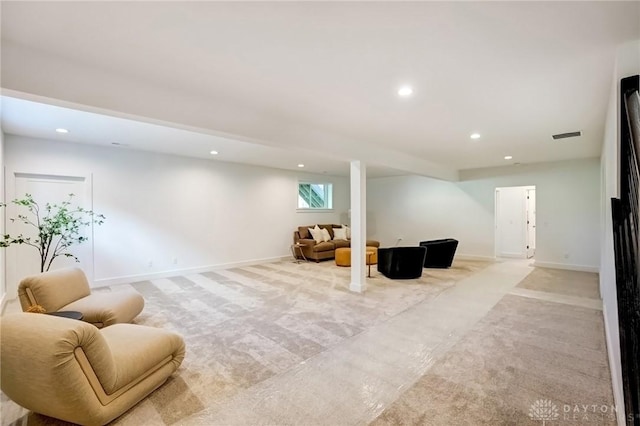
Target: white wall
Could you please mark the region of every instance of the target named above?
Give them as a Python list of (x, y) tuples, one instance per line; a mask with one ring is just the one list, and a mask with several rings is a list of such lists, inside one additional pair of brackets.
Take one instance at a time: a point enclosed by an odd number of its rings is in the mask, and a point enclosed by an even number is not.
[(601, 169), (602, 183), (601, 206), (602, 215), (601, 228), (601, 256), (600, 289), (603, 301), (605, 325), (610, 366), (612, 377), (614, 396), (618, 409), (618, 424), (625, 424), (624, 420), (620, 417), (624, 403), (623, 396), (620, 350), (615, 272), (615, 263), (613, 241), (611, 206), (610, 202), (611, 198), (619, 196), (618, 178), (619, 152), (619, 87), (621, 78), (633, 75), (640, 74), (640, 40), (623, 45), (618, 49), (607, 116), (601, 159)]
[[(346, 178), (319, 176), (274, 169), (105, 147), (32, 139), (7, 135), (5, 140), (7, 176), (20, 171), (54, 174), (93, 175), (93, 209), (107, 216), (105, 225), (95, 227), (95, 279), (100, 283), (114, 282), (174, 270), (187, 270), (219, 266), (289, 255), (293, 231), (298, 225), (339, 222), (348, 208), (349, 187)], [(334, 183), (334, 212), (301, 213), (296, 212), (298, 177), (313, 178)]]
[(600, 184), (598, 159), (580, 160), (515, 166), (461, 171), (461, 182), (448, 182), (417, 176), (370, 179), (367, 186), (369, 234), (381, 240), (382, 245), (393, 245), (399, 237), (403, 238), (402, 245), (413, 245), (422, 240), (452, 237), (460, 241), (458, 253), (462, 255), (488, 257), (494, 257), (495, 202), (494, 193), (497, 187), (536, 185), (537, 201), (537, 243), (535, 261), (541, 265), (591, 270), (597, 270), (599, 264)]
[[(5, 249), (0, 249), (0, 313), (6, 300), (6, 296), (7, 292), (5, 274), (6, 269), (5, 260)], [(0, 204), (5, 202), (4, 167), (4, 133), (0, 127)], [(0, 208), (0, 236), (4, 235), (5, 225), (5, 208)]]

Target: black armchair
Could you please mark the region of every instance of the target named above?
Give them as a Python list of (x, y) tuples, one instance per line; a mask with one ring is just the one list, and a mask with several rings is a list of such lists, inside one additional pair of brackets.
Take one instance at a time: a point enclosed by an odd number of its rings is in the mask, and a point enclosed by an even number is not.
[(412, 279), (421, 277), (427, 249), (423, 247), (394, 247), (390, 248), (378, 248), (378, 262), (377, 267), (378, 271), (387, 277), (393, 279)]
[(458, 241), (454, 239), (440, 239), (438, 240), (425, 241), (420, 242), (420, 246), (426, 247), (427, 249), (424, 265), (425, 268), (447, 268), (451, 266), (457, 247)]

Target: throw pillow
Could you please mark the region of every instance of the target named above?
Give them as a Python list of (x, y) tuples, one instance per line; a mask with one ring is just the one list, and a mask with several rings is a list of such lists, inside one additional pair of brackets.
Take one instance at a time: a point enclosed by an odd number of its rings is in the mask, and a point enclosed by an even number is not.
[(312, 238), (312, 237), (309, 231), (309, 227), (298, 227), (298, 231), (301, 239), (308, 239)]
[(348, 240), (347, 239), (347, 232), (346, 228), (342, 227), (344, 228), (333, 228), (334, 235), (334, 239)]
[(347, 239), (350, 240), (351, 236), (351, 230), (349, 226), (345, 225), (343, 225), (343, 228), (347, 229), (346, 230)]
[(324, 241), (323, 233), (321, 227), (320, 229), (317, 225), (313, 228), (309, 228), (309, 231), (311, 234), (316, 243), (320, 243)]
[(326, 228), (322, 228), (322, 234), (324, 243), (325, 242), (331, 241), (331, 237), (327, 229)]

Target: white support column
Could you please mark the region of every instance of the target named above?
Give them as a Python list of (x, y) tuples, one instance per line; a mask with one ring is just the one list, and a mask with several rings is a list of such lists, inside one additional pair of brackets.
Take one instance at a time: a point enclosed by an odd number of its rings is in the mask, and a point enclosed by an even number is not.
[(363, 292), (366, 288), (366, 266), (365, 261), (366, 239), (366, 166), (363, 162), (354, 160), (350, 162), (351, 231), (351, 277), (350, 290), (356, 292)]

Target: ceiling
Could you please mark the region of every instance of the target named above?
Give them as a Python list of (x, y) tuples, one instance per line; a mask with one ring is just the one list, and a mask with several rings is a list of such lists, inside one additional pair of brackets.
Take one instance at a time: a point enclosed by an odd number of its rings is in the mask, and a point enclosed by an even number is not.
[[(455, 178), (456, 170), (599, 156), (617, 46), (640, 37), (640, 2), (20, 2), (2, 1), (2, 87), (15, 97), (44, 96), (52, 105), (68, 102), (85, 111), (94, 108), (169, 125), (165, 139), (136, 133), (130, 147), (188, 155), (218, 142), (224, 146), (234, 161), (281, 167), (318, 157), (327, 161), (320, 171), (348, 174), (347, 160), (360, 159), (381, 170), (393, 169), (445, 178)], [(6, 133), (39, 133), (30, 119), (16, 123), (2, 117)], [(129, 133), (109, 134), (109, 140), (95, 138), (88, 128), (84, 142), (109, 144)], [(551, 134), (582, 130), (580, 138), (552, 141)], [(397, 97), (397, 89), (404, 84), (412, 85), (415, 94), (408, 98)], [(193, 132), (189, 137), (172, 134), (176, 130)], [(17, 117), (3, 104), (4, 116)], [(471, 141), (470, 133), (479, 132), (482, 138)]]
[[(1, 97), (3, 131), (8, 134), (44, 139), (104, 146), (124, 150), (132, 149), (220, 161), (248, 164), (260, 166), (338, 176), (349, 175), (349, 164), (302, 150), (287, 149), (251, 143), (192, 130), (147, 122), (140, 119), (123, 118), (111, 115), (105, 112), (98, 113), (6, 96)], [(384, 177), (402, 175), (401, 171), (383, 167), (371, 166), (368, 171), (370, 177)], [(59, 127), (70, 131), (65, 134), (56, 133)], [(218, 155), (212, 155), (210, 151), (216, 151)], [(299, 164), (305, 165), (300, 169)]]

